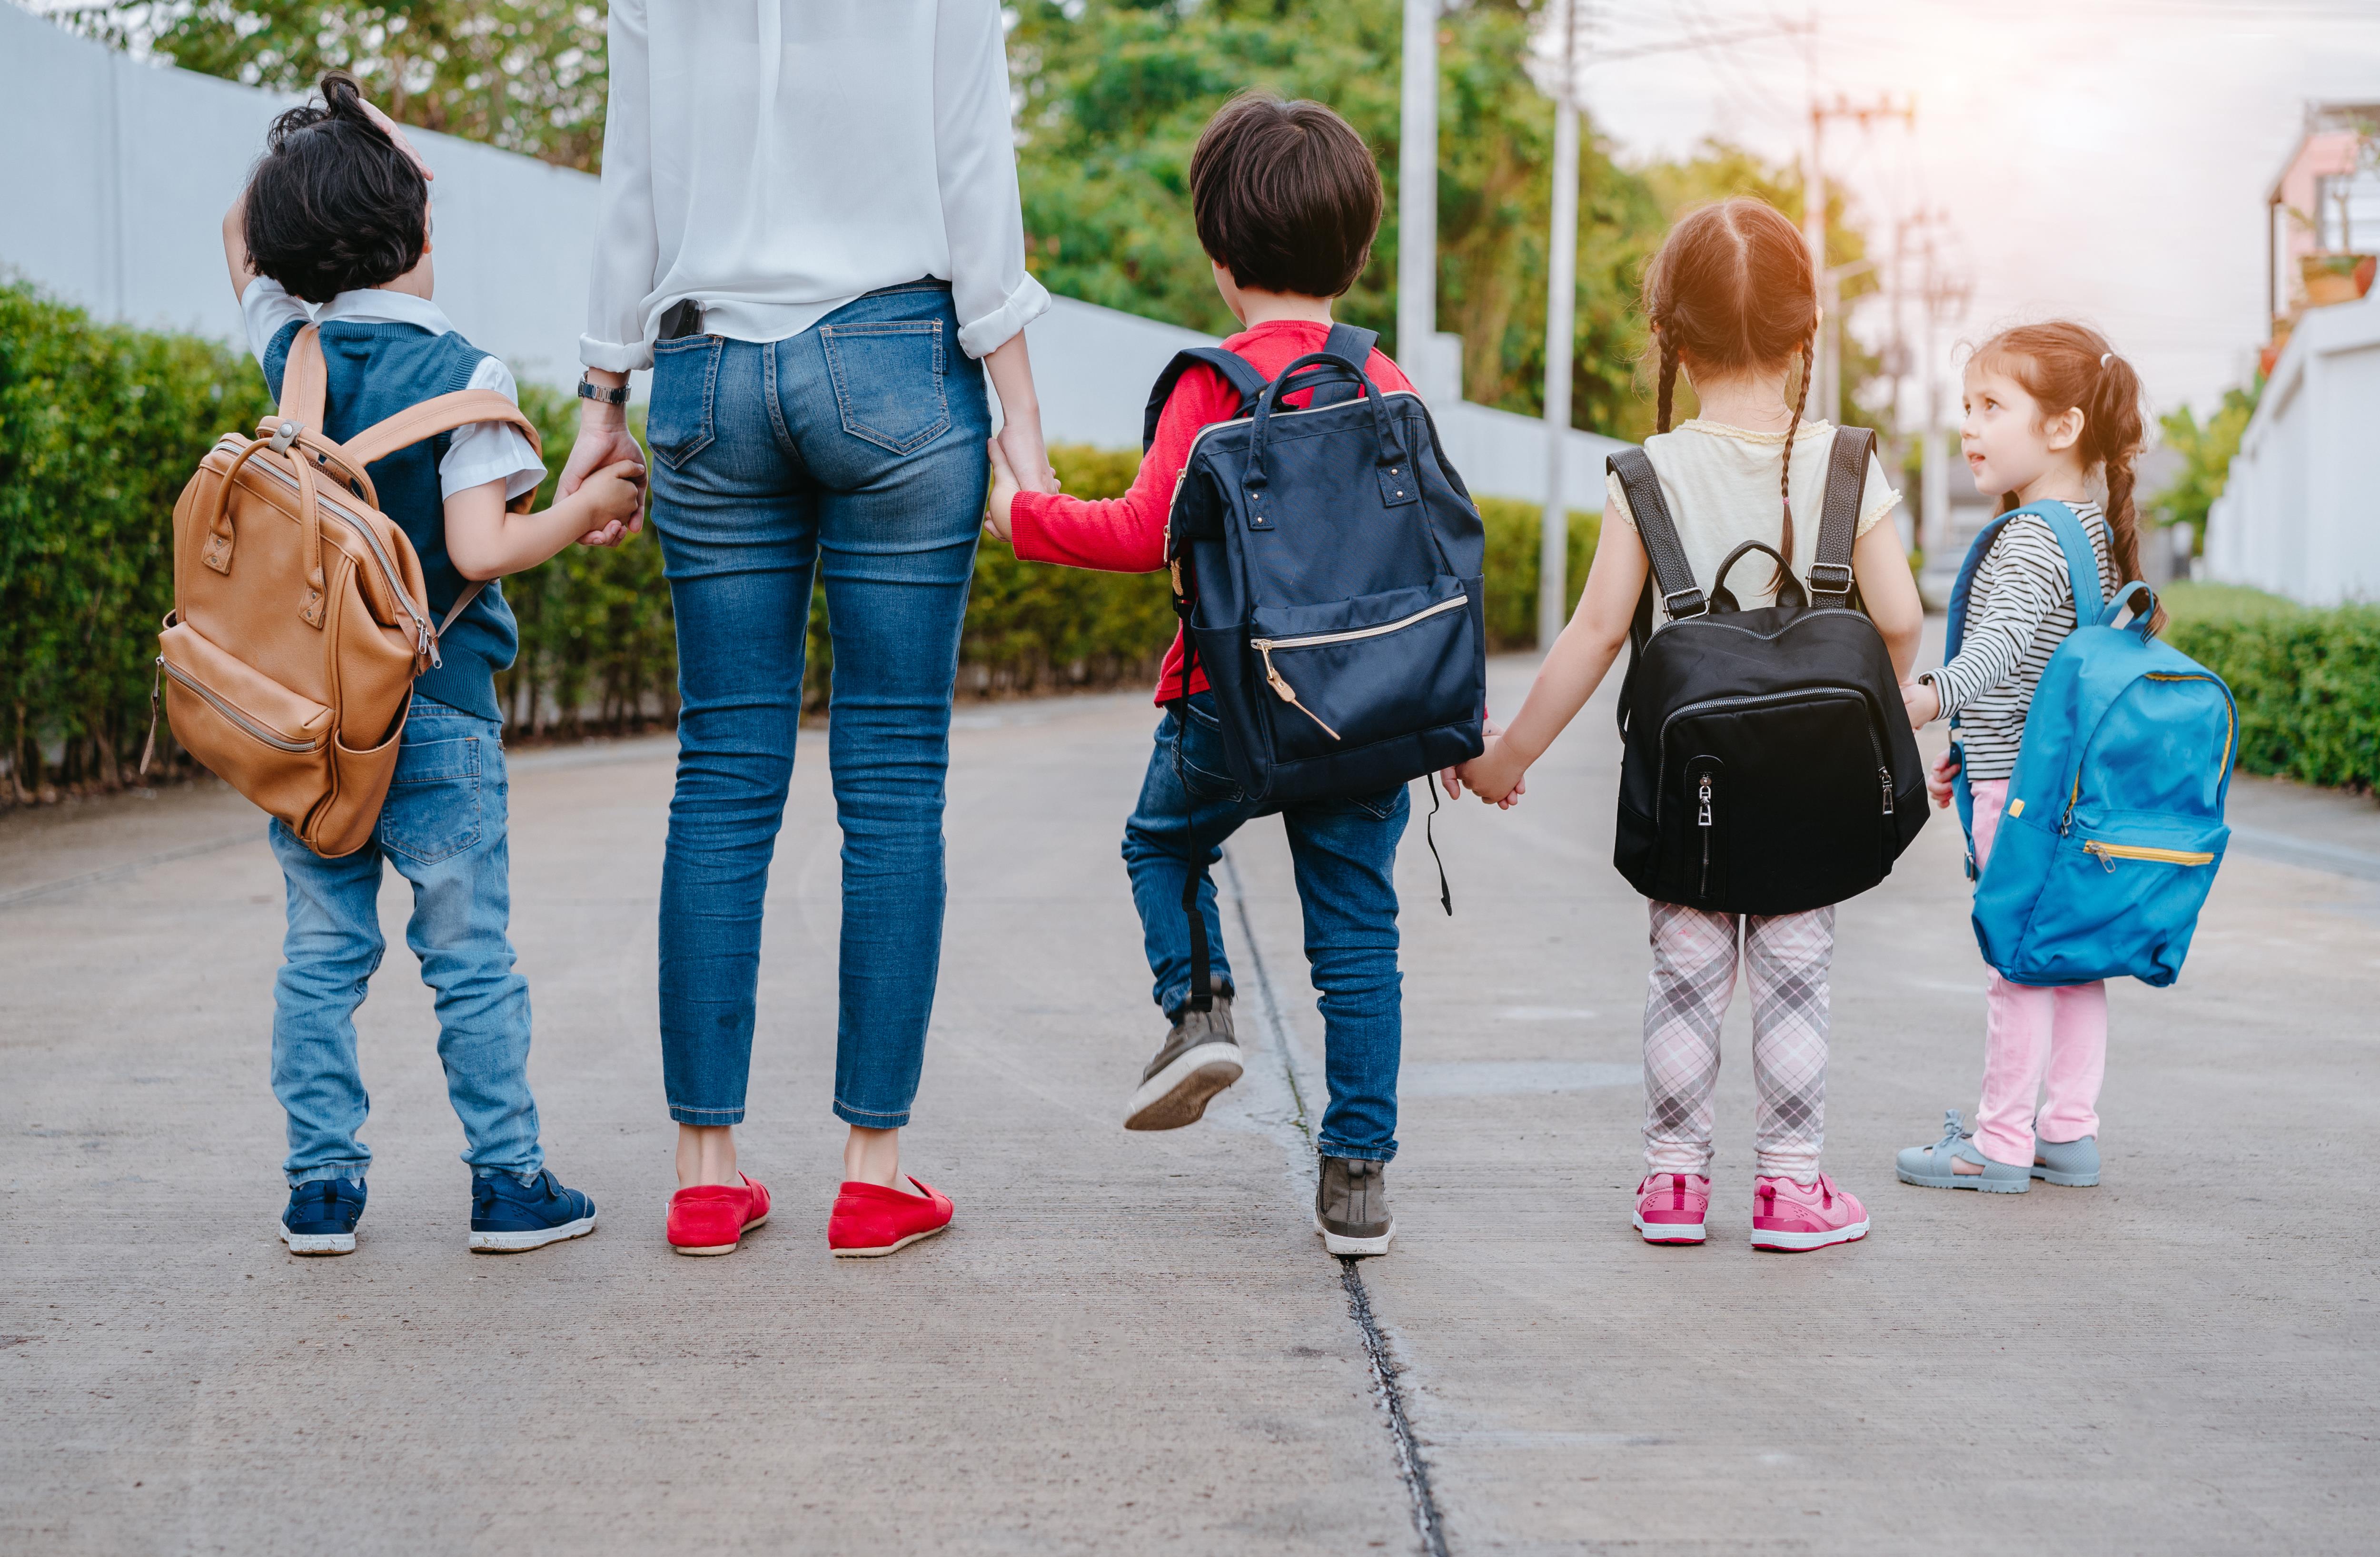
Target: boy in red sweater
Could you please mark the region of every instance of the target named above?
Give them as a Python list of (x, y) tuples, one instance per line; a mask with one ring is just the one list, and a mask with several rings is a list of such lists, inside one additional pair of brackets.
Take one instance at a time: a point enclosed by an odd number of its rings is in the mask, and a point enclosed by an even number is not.
[[(1190, 163), (1195, 223), (1222, 298), (1245, 329), (1223, 343), (1269, 379), (1299, 356), (1321, 350), (1331, 326), (1331, 304), (1362, 272), (1380, 214), (1383, 193), (1371, 155), (1353, 128), (1326, 106), (1250, 94), (1226, 104), (1205, 129)], [(1396, 1087), (1402, 1032), (1393, 860), (1409, 815), (1402, 784), (1377, 794), (1282, 808), (1305, 923), (1305, 946), (1325, 1022), (1329, 1104), (1322, 1122), (1316, 1223), (1332, 1254), (1385, 1254), (1394, 1231), (1381, 1175), (1395, 1153)], [(1197, 1121), (1208, 1101), (1243, 1074), (1232, 1020), (1232, 984), (1211, 879), (1198, 892), (1212, 956), (1212, 1009), (1191, 1009), (1190, 935), (1181, 904), (1186, 877), (1220, 859), (1220, 843), (1242, 824), (1272, 808), (1248, 803), (1227, 777), (1213, 700), (1199, 669), (1184, 681), (1178, 633), (1159, 680), (1155, 701), (1166, 710), (1123, 849), (1144, 931), (1156, 1002), (1172, 1025), (1127, 1106), (1126, 1129), (1170, 1129)], [(1165, 529), (1173, 489), (1199, 429), (1239, 415), (1239, 396), (1219, 373), (1201, 364), (1184, 374), (1168, 400), (1132, 489), (1121, 499), (1093, 501), (1021, 489), (994, 442), (990, 525), (1024, 559), (1112, 572), (1152, 572), (1164, 566)], [(1387, 356), (1372, 352), (1366, 371), (1383, 393), (1412, 388)]]

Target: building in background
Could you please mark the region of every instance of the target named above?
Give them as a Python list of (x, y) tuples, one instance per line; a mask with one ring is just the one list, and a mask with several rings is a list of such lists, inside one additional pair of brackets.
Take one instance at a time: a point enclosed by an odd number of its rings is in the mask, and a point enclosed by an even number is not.
[[(0, 267), (107, 320), (241, 342), (240, 314), (225, 280), (218, 231), (273, 117), (294, 99), (128, 57), (7, 4), (0, 6)], [(439, 175), (431, 186), (440, 306), (473, 343), (505, 358), (522, 379), (565, 388), (575, 381), (599, 191), (594, 176), (469, 141), (416, 129), (408, 131)], [(1214, 339), (1172, 325), (1062, 297), (1027, 332), (1048, 435), (1054, 441), (1136, 448), (1148, 389), (1176, 350)], [(1443, 448), (1475, 493), (1542, 502), (1548, 450), (1540, 420), (1456, 400), (1451, 389), (1430, 400)], [(1573, 430), (1565, 448), (1563, 486), (1569, 507), (1601, 510), (1605, 457), (1620, 441)]]

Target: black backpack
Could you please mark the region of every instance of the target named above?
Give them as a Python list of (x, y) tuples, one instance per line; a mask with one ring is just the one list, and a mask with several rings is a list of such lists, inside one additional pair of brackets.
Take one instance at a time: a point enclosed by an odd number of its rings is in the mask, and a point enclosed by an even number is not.
[[(1364, 371), (1376, 338), (1372, 332), (1335, 324), (1321, 352), (1300, 356), (1269, 383), (1247, 360), (1219, 347), (1180, 352), (1154, 385), (1145, 417), (1144, 451), (1180, 375), (1199, 363), (1215, 368), (1243, 398), (1239, 416), (1203, 428), (1190, 451), (1170, 506), (1166, 551), (1184, 646), (1184, 677), (1203, 665), (1216, 705), (1230, 776), (1246, 798), (1271, 806), (1373, 793), (1480, 754), (1485, 707), (1484, 528), (1475, 502), (1439, 450), (1429, 411), (1411, 391), (1383, 394)], [(1193, 941), (1193, 1005), (1207, 1008), (1208, 947), (1195, 900), (1202, 870), (1184, 885)], [(1281, 408), (1284, 395), (1313, 388), (1307, 408)], [(1452, 911), (1441, 871), (1441, 901)]]
[[(1846, 900), (1880, 882), (1926, 818), (1923, 767), (1885, 643), (1855, 602), (1851, 556), (1874, 434), (1844, 427), (1834, 439), (1816, 545), (1807, 591), (1773, 548), (1758, 541), (1741, 544), (1722, 562), (1708, 597), (1696, 586), (1648, 456), (1636, 448), (1610, 455), (1653, 568), (1631, 630), (1632, 661), (1620, 698), (1624, 751), (1614, 864), (1635, 889), (1653, 899), (1718, 911), (1768, 915), (1803, 911)], [(1734, 564), (1755, 551), (1782, 573), (1776, 604), (1744, 611), (1725, 585)], [(1658, 588), (1670, 620), (1656, 628), (1653, 600)]]
[[(1338, 324), (1321, 352), (1300, 356), (1269, 384), (1245, 358), (1216, 347), (1179, 353), (1152, 391), (1145, 424), (1145, 449), (1175, 381), (1194, 363), (1215, 367), (1244, 398), (1241, 416), (1203, 428), (1191, 450), (1170, 507), (1167, 550), (1186, 659), (1203, 665), (1217, 705), (1232, 778), (1251, 800), (1278, 804), (1375, 792), (1480, 754), (1485, 699), (1484, 526), (1466, 489), (1440, 454), (1427, 408), (1410, 391), (1383, 395), (1364, 372), (1374, 332)], [(1282, 396), (1312, 387), (1309, 407), (1281, 409)]]

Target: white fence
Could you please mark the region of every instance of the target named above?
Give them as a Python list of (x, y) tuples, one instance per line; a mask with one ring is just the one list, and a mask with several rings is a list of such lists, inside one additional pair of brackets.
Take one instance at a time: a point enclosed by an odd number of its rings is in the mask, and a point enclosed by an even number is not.
[[(219, 224), (286, 97), (127, 57), (0, 2), (0, 266), (107, 319), (240, 341), (240, 318), (222, 265)], [(564, 387), (575, 380), (598, 195), (594, 177), (450, 137), (412, 132), (438, 175), (431, 186), (438, 303), (468, 337), (508, 360), (523, 378)], [(1062, 297), (1028, 332), (1049, 437), (1113, 448), (1137, 446), (1148, 388), (1174, 351), (1211, 337)], [(1459, 402), (1433, 406), (1446, 451), (1475, 492), (1542, 501), (1546, 462), (1542, 422)], [(1564, 453), (1569, 505), (1601, 510), (1603, 458), (1618, 442), (1573, 431)]]
[(2311, 309), (2302, 316), (2267, 383), (2208, 522), (2204, 554), (2207, 577), (2248, 585), (2316, 606), (2380, 598), (2380, 289), (2359, 303)]

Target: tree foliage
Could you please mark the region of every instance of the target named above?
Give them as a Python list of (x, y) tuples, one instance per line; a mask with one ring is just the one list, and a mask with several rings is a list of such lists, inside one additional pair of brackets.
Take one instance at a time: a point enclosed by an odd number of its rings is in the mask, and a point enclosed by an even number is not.
[(2228, 388), (2214, 414), (2202, 425), (2187, 404), (2160, 420), (2165, 442), (2181, 455), (2182, 465), (2173, 480), (2150, 501), (2167, 525), (2190, 525), (2203, 548), (2205, 523), (2212, 504), (2225, 490), (2230, 465), (2257, 404), (2263, 387), (2261, 380), (2253, 389)]

